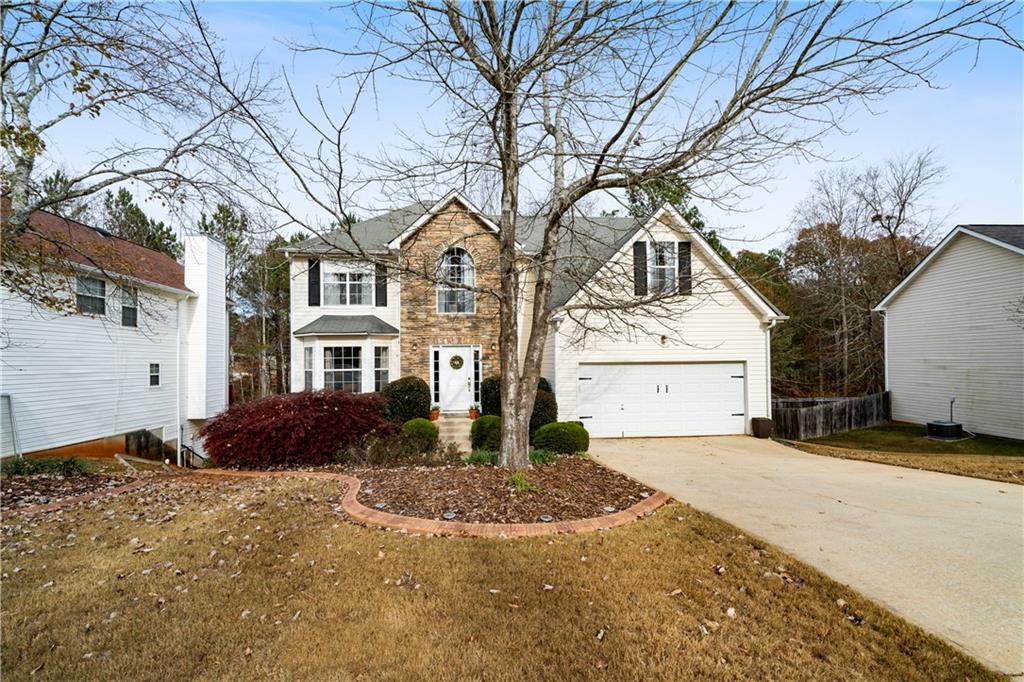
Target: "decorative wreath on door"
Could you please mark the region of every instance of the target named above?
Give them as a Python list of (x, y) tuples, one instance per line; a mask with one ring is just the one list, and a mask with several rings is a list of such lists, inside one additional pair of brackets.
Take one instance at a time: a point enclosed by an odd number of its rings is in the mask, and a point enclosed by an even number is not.
[(450, 365), (452, 368), (457, 370), (462, 368), (464, 364), (463, 358), (459, 355), (453, 355), (450, 360)]

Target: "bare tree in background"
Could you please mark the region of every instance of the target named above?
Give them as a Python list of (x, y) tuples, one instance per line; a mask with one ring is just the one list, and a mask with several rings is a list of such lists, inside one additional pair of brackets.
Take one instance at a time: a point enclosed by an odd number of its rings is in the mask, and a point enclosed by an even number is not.
[[(254, 113), (250, 121), (289, 179), (319, 215), (297, 214), (277, 187), (266, 187), (265, 203), (316, 235), (352, 204), (352, 194), (365, 182), (379, 183), (389, 195), (420, 192), (437, 196), (439, 186), (494, 189), (499, 248), (495, 286), (446, 281), (449, 286), (468, 288), (498, 304), (502, 398), (501, 464), (517, 468), (528, 467), (528, 426), (550, 322), (554, 316), (571, 316), (595, 334), (610, 328), (661, 334), (665, 329), (643, 329), (665, 309), (678, 315), (697, 302), (674, 291), (636, 295), (621, 272), (592, 279), (577, 257), (567, 257), (569, 242), (598, 239), (582, 209), (598, 193), (630, 189), (670, 177), (688, 187), (695, 201), (728, 205), (742, 188), (765, 180), (773, 162), (787, 155), (815, 153), (821, 136), (836, 129), (851, 107), (927, 81), (934, 68), (960, 49), (990, 41), (1021, 49), (1020, 39), (1009, 32), (1019, 13), (1014, 3), (934, 5), (839, 3), (637, 3), (611, 1), (569, 3), (367, 3), (354, 9), (362, 21), (362, 42), (356, 46), (315, 43), (298, 49), (337, 56), (355, 101), (371, 92), (376, 77), (397, 77), (429, 85), (448, 115), (440, 129), (409, 137), (409, 145), (373, 159), (360, 159), (366, 173), (343, 174), (344, 138), (351, 110), (337, 115), (323, 101), (298, 103), (317, 140), (312, 150), (303, 151)], [(553, 309), (552, 292), (559, 280), (568, 280), (581, 291), (571, 302)], [(532, 305), (529, 332), (520, 342), (518, 300), (523, 288)], [(435, 263), (397, 265), (400, 272), (438, 282)], [(337, 253), (383, 262), (356, 242)], [(516, 245), (531, 230), (538, 249), (524, 254)]]
[[(67, 269), (56, 254), (74, 250), (74, 244), (50, 244), (49, 257), (39, 260), (40, 249), (19, 247), (27, 234), (31, 245), (54, 238), (33, 233), (29, 217), (39, 209), (58, 210), (94, 196), (124, 181), (138, 181), (176, 206), (193, 195), (219, 194), (230, 178), (232, 185), (260, 171), (245, 152), (249, 128), (237, 126), (240, 103), (253, 112), (264, 104), (265, 91), (254, 68), (237, 75), (218, 71), (218, 77), (232, 80), (233, 94), (227, 97), (214, 73), (210, 44), (198, 16), (181, 6), (140, 2), (85, 2), (4, 0), (0, 4), (3, 32), (0, 66), (2, 99), (3, 192), (9, 200), (3, 208), (4, 286), (39, 304), (50, 305), (54, 300), (40, 271)], [(75, 167), (47, 142), (50, 135), (100, 117), (116, 117), (129, 132), (122, 139), (98, 139)], [(63, 167), (59, 182), (42, 183), (43, 174)]]
[(934, 219), (928, 202), (932, 190), (945, 171), (930, 151), (888, 160), (859, 172), (849, 167), (834, 168), (820, 174), (796, 212), (794, 236), (786, 252), (791, 282), (799, 294), (789, 324), (799, 327), (809, 362), (818, 375), (813, 385), (807, 375), (803, 388), (819, 395), (835, 392), (846, 395), (882, 389), (884, 372), (883, 324), (870, 310), (927, 254), (939, 223)]

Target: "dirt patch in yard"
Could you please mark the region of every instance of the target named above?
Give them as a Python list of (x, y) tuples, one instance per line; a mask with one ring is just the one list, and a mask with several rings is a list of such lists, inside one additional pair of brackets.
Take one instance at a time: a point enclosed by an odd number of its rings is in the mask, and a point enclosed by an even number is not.
[(1017, 484), (1024, 484), (1024, 454), (1019, 457), (1003, 455), (983, 455), (908, 453), (851, 449), (806, 442), (784, 441), (788, 445), (809, 453), (846, 459), (854, 459), (905, 467)]
[(543, 514), (560, 521), (598, 517), (630, 507), (654, 493), (653, 489), (586, 458), (578, 457), (562, 457), (553, 463), (539, 466), (526, 471), (526, 480), (537, 489), (527, 492), (516, 492), (509, 480), (509, 471), (498, 467), (457, 465), (437, 467), (344, 470), (360, 479), (359, 502), (372, 509), (381, 509), (392, 513), (423, 518), (478, 523), (536, 523)]

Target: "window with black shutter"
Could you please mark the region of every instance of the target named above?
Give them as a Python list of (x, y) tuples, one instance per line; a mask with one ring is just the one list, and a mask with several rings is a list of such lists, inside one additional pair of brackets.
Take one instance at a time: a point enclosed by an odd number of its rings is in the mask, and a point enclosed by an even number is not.
[(691, 249), (691, 242), (680, 241), (678, 244), (678, 293), (681, 295), (690, 295), (692, 291)]
[(388, 305), (387, 294), (387, 276), (386, 267), (382, 264), (377, 264), (375, 270), (375, 305), (378, 307), (385, 307)]
[(310, 259), (308, 269), (308, 306), (320, 306), (321, 289), (320, 276), (320, 263), (319, 259)]
[(648, 292), (647, 281), (647, 244), (643, 241), (636, 241), (633, 245), (634, 285), (634, 294), (637, 296), (646, 296)]

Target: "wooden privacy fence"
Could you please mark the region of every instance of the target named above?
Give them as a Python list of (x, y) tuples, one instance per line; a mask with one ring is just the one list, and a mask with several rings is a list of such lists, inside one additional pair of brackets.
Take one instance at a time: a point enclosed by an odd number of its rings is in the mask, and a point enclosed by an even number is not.
[(794, 440), (804, 440), (877, 425), (891, 420), (891, 396), (888, 391), (865, 396), (845, 398), (777, 399), (772, 401), (773, 407), (772, 416), (774, 424), (774, 436)]

